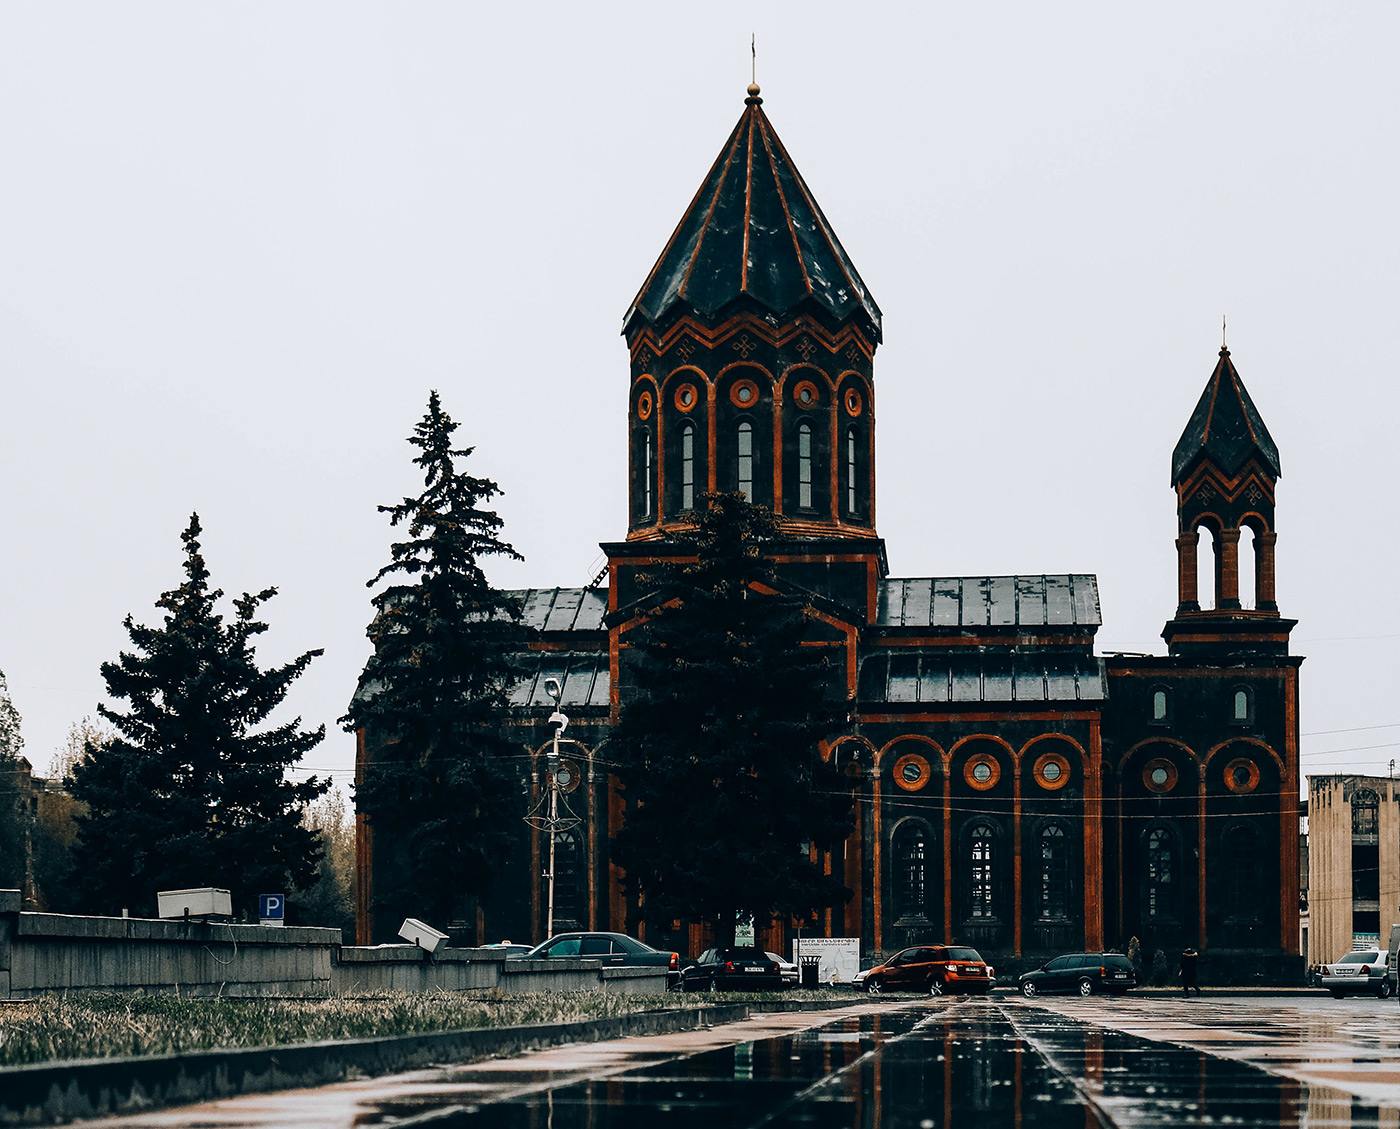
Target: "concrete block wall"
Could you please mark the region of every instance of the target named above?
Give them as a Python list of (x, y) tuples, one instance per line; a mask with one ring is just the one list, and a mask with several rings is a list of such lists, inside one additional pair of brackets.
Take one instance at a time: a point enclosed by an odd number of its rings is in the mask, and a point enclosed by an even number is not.
[(509, 992), (597, 990), (628, 994), (665, 991), (666, 969), (603, 968), (599, 961), (584, 959), (560, 961), (507, 961), (497, 950), (447, 949), (431, 956), (412, 945), (388, 945), (369, 948), (342, 947), (339, 930), (301, 927), (282, 928), (187, 921), (75, 916), (21, 912), (20, 892), (0, 890), (0, 999), (17, 999), (65, 991), (122, 991), (232, 997), (283, 995), (312, 997), (386, 990), (408, 991), (498, 989)]

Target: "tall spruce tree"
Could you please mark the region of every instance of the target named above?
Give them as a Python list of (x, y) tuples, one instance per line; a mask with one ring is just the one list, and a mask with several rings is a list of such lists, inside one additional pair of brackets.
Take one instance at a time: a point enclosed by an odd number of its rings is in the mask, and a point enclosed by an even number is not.
[(78, 817), (75, 868), (85, 909), (110, 912), (126, 907), (137, 913), (154, 911), (156, 891), (212, 885), (232, 891), (235, 914), (250, 911), (257, 893), (282, 891), (314, 881), (319, 853), (318, 837), (302, 824), (304, 808), (329, 787), (314, 776), (296, 783), (286, 773), (324, 738), (324, 726), (303, 731), (300, 718), (268, 727), (267, 719), (320, 650), (308, 651), (285, 665), (263, 670), (257, 665), (253, 641), (268, 628), (255, 617), (259, 607), (277, 593), (273, 587), (234, 600), (235, 615), (227, 624), (214, 607), (224, 592), (209, 589), (209, 574), (199, 545), (200, 521), (194, 514), (183, 534), (185, 582), (156, 601), (165, 614), (161, 627), (139, 626), (129, 614), (123, 623), (134, 648), (100, 667), (110, 698), (128, 704), (125, 713), (101, 704), (98, 712), (118, 731), (106, 744), (87, 744), (85, 758), (73, 767), (72, 793), (88, 810)]
[(408, 539), (391, 545), (391, 559), (368, 584), (372, 587), (389, 576), (406, 578), (380, 590), (372, 600), (376, 613), (367, 631), (375, 647), (343, 723), (347, 729), (364, 729), (372, 753), (355, 791), (357, 810), (368, 818), (377, 854), (374, 908), (386, 921), (409, 915), (447, 924), (459, 915), (467, 897), (487, 895), (519, 823), (518, 745), (503, 733), (510, 691), (523, 675), (527, 641), (518, 603), (488, 582), (480, 562), (492, 557), (523, 558), (499, 537), (504, 522), (485, 505), (502, 492), (494, 482), (465, 473), (459, 466), (474, 450), (452, 446), (457, 427), (433, 390), (426, 413), (407, 441), (420, 451), (413, 460), (425, 476), (422, 494), (378, 509), (389, 515), (391, 526), (407, 525)]
[(824, 647), (803, 645), (811, 639), (806, 601), (777, 586), (770, 550), (778, 532), (770, 512), (736, 494), (707, 495), (681, 541), (695, 561), (664, 566), (649, 578), (654, 605), (646, 621), (630, 632), (628, 670), (639, 694), (624, 707), (608, 746), (628, 802), (625, 823), (615, 842), (616, 855), (649, 920), (663, 926), (675, 918), (696, 918), (710, 922), (721, 945), (732, 939), (737, 912), (800, 920), (851, 895), (835, 876), (824, 875), (803, 849), (809, 843), (829, 848), (852, 830), (850, 782), (819, 757), (818, 743), (839, 733), (850, 715), (842, 678), (834, 678)]

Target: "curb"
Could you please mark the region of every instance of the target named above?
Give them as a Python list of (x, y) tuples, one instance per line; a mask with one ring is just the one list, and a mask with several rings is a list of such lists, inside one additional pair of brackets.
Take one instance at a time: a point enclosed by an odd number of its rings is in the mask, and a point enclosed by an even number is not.
[(720, 1004), (690, 1009), (647, 1011), (613, 1018), (566, 1023), (471, 1029), (355, 1040), (336, 1040), (268, 1047), (66, 1061), (0, 1068), (0, 1125), (48, 1125), (83, 1118), (125, 1114), (243, 1094), (322, 1085), (344, 1080), (351, 1072), (368, 1076), (397, 1073), (443, 1063), (519, 1053), (546, 1046), (689, 1030), (744, 1020), (753, 1012), (819, 1009), (832, 1006), (823, 1001), (793, 1001), (787, 1006)]

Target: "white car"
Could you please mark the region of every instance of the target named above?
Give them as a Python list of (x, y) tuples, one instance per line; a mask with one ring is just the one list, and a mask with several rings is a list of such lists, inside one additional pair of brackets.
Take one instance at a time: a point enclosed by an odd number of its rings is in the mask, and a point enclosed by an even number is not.
[(1320, 986), (1337, 998), (1352, 993), (1373, 994), (1383, 999), (1390, 995), (1391, 984), (1387, 974), (1387, 963), (1388, 953), (1374, 949), (1352, 951), (1333, 964), (1323, 966)]
[(769, 959), (777, 963), (782, 977), (784, 987), (794, 987), (798, 984), (799, 974), (797, 965), (785, 959), (779, 954), (765, 951), (764, 955)]

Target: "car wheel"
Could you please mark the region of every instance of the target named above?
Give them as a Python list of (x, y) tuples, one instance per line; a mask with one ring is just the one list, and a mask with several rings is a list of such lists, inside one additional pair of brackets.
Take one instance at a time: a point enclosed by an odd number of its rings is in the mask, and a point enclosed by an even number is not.
[(1038, 992), (1038, 988), (1035, 981), (1023, 981), (1020, 985), (1020, 991), (1024, 998), (1033, 998), (1037, 996)]
[(1391, 995), (1392, 987), (1389, 980), (1387, 979), (1382, 981), (1377, 991), (1377, 995), (1379, 999), (1386, 999)]
[(939, 997), (943, 996), (945, 991), (944, 984), (936, 978), (931, 981), (930, 988), (930, 995), (934, 997)]
[(865, 989), (868, 995), (875, 996), (882, 994), (883, 986), (880, 980), (874, 977), (868, 977), (865, 982)]
[(1081, 978), (1078, 984), (1078, 992), (1081, 997), (1086, 997), (1091, 996), (1094, 992), (1094, 986), (1092, 981), (1087, 978)]

